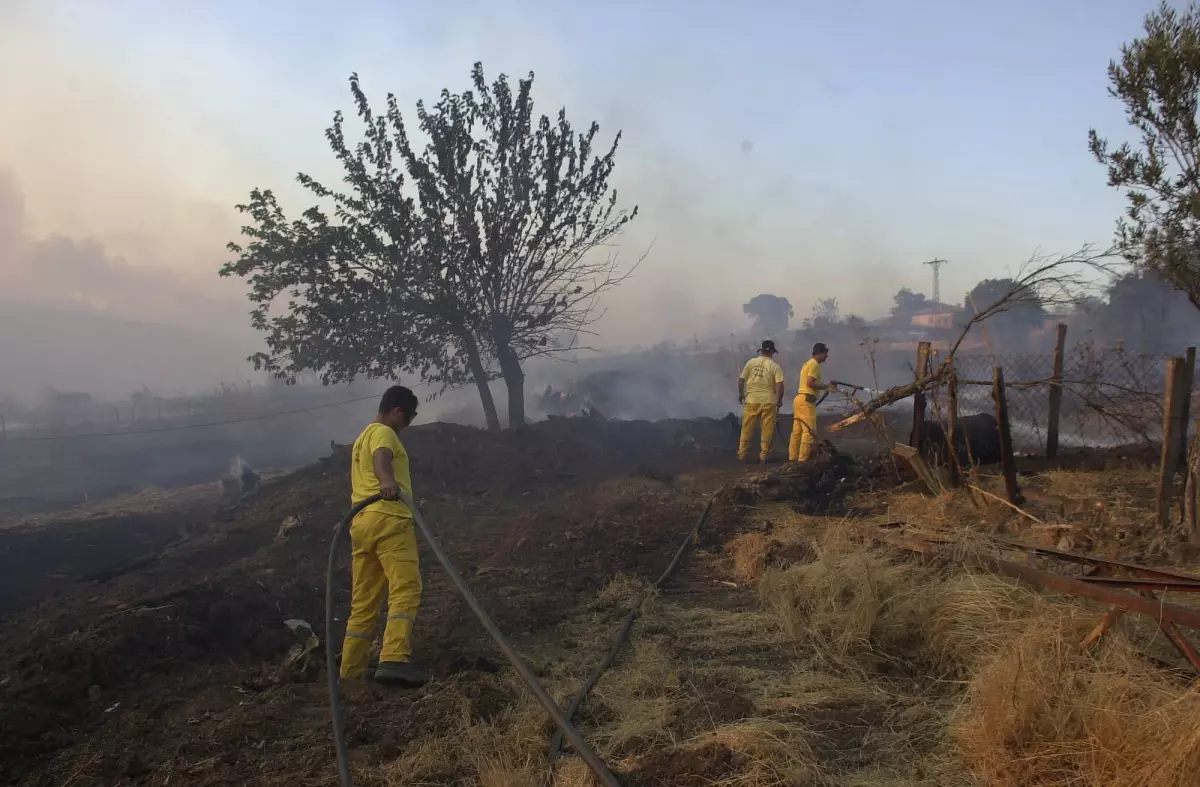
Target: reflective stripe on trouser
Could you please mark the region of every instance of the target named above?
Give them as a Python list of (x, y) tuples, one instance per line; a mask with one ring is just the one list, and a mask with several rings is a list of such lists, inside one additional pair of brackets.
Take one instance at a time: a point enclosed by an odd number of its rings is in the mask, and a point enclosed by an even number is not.
[(420, 603), (422, 587), (414, 525), (412, 519), (365, 510), (354, 519), (350, 528), (353, 554), (352, 600), (343, 647), (340, 673), (342, 678), (352, 679), (364, 676), (369, 663), (372, 637), (386, 589), (388, 613), (380, 657), (380, 662), (407, 662), (411, 653), (410, 636)]
[(739, 459), (746, 459), (755, 428), (761, 421), (761, 448), (760, 459), (764, 460), (768, 457), (775, 429), (778, 409), (774, 403), (766, 404), (755, 404), (745, 403), (743, 413), (738, 452)]
[(793, 422), (789, 445), (789, 461), (805, 461), (810, 457), (815, 440), (817, 422), (816, 415), (816, 405), (801, 394), (796, 396), (793, 403)]

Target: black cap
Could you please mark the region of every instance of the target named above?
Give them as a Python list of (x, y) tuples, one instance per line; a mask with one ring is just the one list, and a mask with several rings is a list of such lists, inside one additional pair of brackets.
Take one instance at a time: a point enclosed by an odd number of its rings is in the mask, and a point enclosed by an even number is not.
[(774, 341), (768, 339), (763, 341), (760, 350), (761, 353), (774, 354), (777, 352)]
[(828, 353), (828, 348), (823, 342), (818, 342), (814, 344), (812, 353), (814, 356), (821, 353)]

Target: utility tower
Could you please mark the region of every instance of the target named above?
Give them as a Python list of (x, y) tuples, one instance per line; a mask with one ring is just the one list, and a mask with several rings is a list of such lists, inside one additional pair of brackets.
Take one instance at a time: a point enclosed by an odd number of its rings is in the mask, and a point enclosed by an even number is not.
[(940, 269), (943, 265), (947, 264), (947, 260), (935, 258), (922, 264), (931, 266), (933, 270), (933, 279), (932, 300), (937, 304), (941, 304), (940, 295)]

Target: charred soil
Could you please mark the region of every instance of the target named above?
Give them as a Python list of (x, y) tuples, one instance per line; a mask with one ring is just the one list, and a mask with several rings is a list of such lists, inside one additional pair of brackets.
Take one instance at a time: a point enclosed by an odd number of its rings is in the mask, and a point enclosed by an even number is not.
[[(0, 568), (7, 582), (31, 585), (24, 595), (8, 595), (0, 663), (0, 782), (31, 785), (172, 784), (329, 784), (335, 778), (321, 652), (325, 566), (331, 532), (349, 504), (343, 460), (335, 455), (307, 469), (264, 482), (256, 497), (232, 509), (217, 509), (213, 499), (194, 495), (152, 511), (119, 511), (9, 528), (0, 533)], [(758, 496), (788, 496), (812, 513), (837, 512), (846, 493), (888, 482), (843, 457), (755, 475), (731, 461), (735, 439), (726, 421), (602, 422), (583, 419), (556, 419), (500, 436), (441, 423), (405, 432), (418, 500), (462, 573), (503, 630), (523, 648), (561, 640), (556, 626), (620, 573), (649, 577), (660, 572), (714, 490), (722, 487), (700, 548), (722, 546), (739, 529), (745, 508)], [(484, 720), (510, 711), (515, 697), (495, 681), (503, 661), (430, 555), (422, 554), (425, 589), (413, 659), (436, 677), (423, 692), (386, 692), (371, 687), (348, 690), (347, 713), (353, 758), (360, 769), (393, 759), (413, 741), (446, 728), (464, 712)], [(343, 560), (340, 606), (347, 603), (348, 565)], [(55, 582), (40, 585), (27, 578), (58, 571)], [(429, 782), (452, 784), (463, 774), (443, 774)], [(311, 622), (317, 641), (304, 629), (288, 621)]]

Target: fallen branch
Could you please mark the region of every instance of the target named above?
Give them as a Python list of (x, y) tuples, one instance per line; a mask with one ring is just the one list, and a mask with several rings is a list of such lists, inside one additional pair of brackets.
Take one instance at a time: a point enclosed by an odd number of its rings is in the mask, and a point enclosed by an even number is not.
[(970, 489), (980, 493), (987, 497), (999, 502), (1040, 525), (1046, 526), (1046, 523), (1026, 511), (1020, 507), (1003, 498), (980, 487), (974, 484), (966, 483), (965, 485)]
[(947, 359), (929, 376), (901, 386), (896, 386), (888, 389), (865, 404), (861, 404), (858, 412), (828, 427), (826, 431), (835, 432), (865, 420), (872, 413), (879, 409), (904, 399), (942, 380), (949, 371), (951, 359)]

